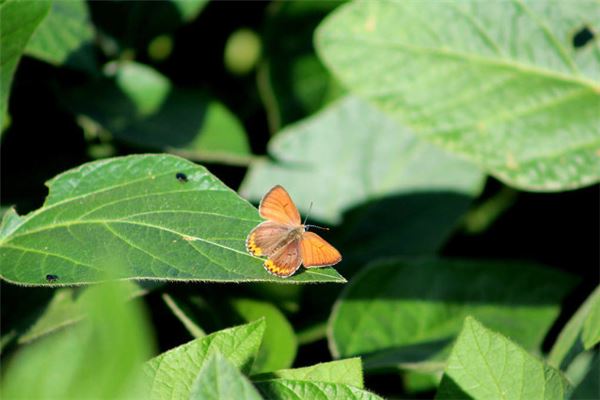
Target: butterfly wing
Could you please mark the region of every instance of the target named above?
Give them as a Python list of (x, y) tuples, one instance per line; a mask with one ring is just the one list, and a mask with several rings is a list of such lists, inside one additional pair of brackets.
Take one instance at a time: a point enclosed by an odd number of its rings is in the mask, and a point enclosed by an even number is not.
[(290, 227), (277, 222), (269, 221), (265, 221), (252, 230), (249, 234), (246, 240), (246, 248), (249, 253), (255, 256), (271, 256), (277, 249), (283, 245), (290, 231)]
[(300, 246), (300, 239), (294, 239), (279, 249), (265, 261), (264, 266), (267, 271), (280, 277), (288, 277), (294, 274), (298, 269), (302, 263), (302, 260)]
[(284, 224), (297, 226), (301, 224), (301, 219), (298, 210), (289, 195), (283, 187), (279, 185), (277, 185), (270, 190), (263, 198), (259, 206), (259, 213), (263, 218)]
[(318, 235), (312, 232), (305, 232), (300, 242), (301, 255), (302, 257), (304, 267), (308, 268), (311, 267), (317, 267), (330, 266), (336, 264), (341, 261), (342, 257), (338, 250)]

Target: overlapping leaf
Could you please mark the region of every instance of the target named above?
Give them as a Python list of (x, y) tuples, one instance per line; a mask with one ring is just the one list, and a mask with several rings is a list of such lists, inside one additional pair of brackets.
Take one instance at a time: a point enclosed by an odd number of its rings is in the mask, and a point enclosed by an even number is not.
[(414, 130), (423, 138), (473, 161), (507, 183), (530, 190), (563, 190), (591, 184), (600, 180), (600, 113), (600, 42), (594, 37), (582, 47), (573, 47), (574, 36), (585, 27), (595, 33), (600, 30), (600, 4), (595, 1), (579, 1), (576, 7), (567, 2), (546, 2), (533, 0), (489, 3), (473, 0), (457, 2), (357, 1), (339, 8), (320, 25), (316, 36), (317, 50), (328, 67), (352, 90), (367, 98)]
[[(0, 274), (7, 281), (31, 285), (54, 285), (95, 282), (102, 279), (107, 271), (123, 279), (187, 280), (212, 281), (256, 281), (267, 280), (288, 282), (329, 281), (344, 281), (332, 268), (306, 271), (286, 280), (278, 279), (265, 271), (260, 260), (247, 254), (244, 243), (246, 235), (260, 220), (255, 209), (219, 181), (204, 168), (177, 157), (165, 155), (140, 155), (105, 160), (87, 164), (59, 175), (49, 182), (50, 192), (43, 207), (21, 218), (11, 211), (5, 215), (0, 232)], [(49, 282), (48, 275), (56, 277)]]

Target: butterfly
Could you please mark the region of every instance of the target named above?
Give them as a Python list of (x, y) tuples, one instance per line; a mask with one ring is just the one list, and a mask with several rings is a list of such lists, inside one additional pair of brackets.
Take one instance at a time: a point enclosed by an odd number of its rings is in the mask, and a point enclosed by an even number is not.
[(287, 191), (282, 186), (276, 185), (262, 199), (259, 206), (259, 215), (268, 220), (261, 223), (250, 232), (246, 240), (247, 251), (254, 256), (267, 256), (263, 266), (270, 273), (280, 277), (288, 277), (294, 274), (299, 268), (302, 263), (305, 268), (331, 266), (341, 261), (342, 257), (338, 250), (318, 235), (312, 232), (308, 232), (309, 228), (317, 226), (302, 224), (299, 212)]

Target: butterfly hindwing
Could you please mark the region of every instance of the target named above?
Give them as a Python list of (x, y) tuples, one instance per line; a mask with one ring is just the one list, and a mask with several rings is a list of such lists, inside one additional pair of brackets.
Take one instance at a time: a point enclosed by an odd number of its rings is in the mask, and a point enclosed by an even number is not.
[(288, 193), (286, 191), (282, 186), (277, 185), (270, 190), (263, 198), (259, 206), (259, 213), (263, 218), (283, 224), (298, 226), (301, 224), (301, 220), (299, 212)]
[(318, 235), (312, 232), (305, 232), (300, 242), (300, 249), (304, 267), (308, 268), (311, 267), (320, 267), (334, 265), (341, 261), (342, 257), (338, 250)]
[(282, 246), (290, 231), (290, 227), (277, 222), (269, 221), (265, 221), (251, 231), (246, 240), (246, 248), (248, 252), (255, 256), (271, 256), (278, 248)]
[(275, 275), (282, 277), (288, 277), (295, 273), (302, 263), (302, 259), (300, 247), (300, 239), (294, 239), (279, 249), (265, 261), (264, 266), (267, 271)]

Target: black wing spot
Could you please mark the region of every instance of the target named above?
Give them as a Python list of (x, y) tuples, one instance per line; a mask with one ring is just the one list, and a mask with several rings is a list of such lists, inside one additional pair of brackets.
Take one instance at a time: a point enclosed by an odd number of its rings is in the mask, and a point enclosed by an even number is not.
[(187, 175), (181, 172), (180, 172), (176, 174), (176, 178), (179, 182), (184, 183), (188, 182), (188, 180)]
[(54, 282), (58, 280), (60, 276), (52, 274), (47, 274), (46, 276), (46, 280), (49, 282)]
[(574, 34), (572, 42), (574, 48), (578, 49), (584, 46), (595, 38), (595, 35), (593, 31), (588, 28), (590, 27), (584, 26)]

